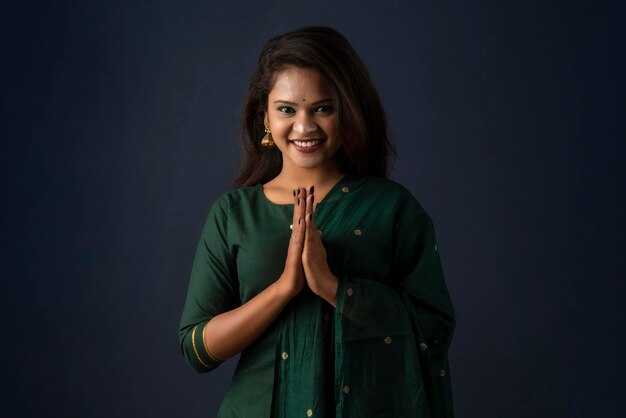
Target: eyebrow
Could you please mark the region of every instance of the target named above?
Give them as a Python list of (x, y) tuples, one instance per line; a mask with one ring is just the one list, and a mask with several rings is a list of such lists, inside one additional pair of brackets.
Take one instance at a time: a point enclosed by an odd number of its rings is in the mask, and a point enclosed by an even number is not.
[[(333, 101), (333, 99), (331, 98), (327, 98), (325, 99), (319, 100), (308, 105), (314, 106), (323, 103), (331, 101)], [(278, 104), (277, 103), (293, 105), (293, 106), (297, 106), (297, 103), (289, 101), (283, 100), (277, 100), (272, 103)]]

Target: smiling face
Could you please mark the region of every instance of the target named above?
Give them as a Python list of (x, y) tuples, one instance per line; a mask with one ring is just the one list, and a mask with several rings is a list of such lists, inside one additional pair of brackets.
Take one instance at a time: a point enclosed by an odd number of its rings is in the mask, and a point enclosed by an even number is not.
[(288, 67), (278, 73), (273, 88), (269, 93), (267, 114), (273, 139), (283, 156), (283, 169), (291, 170), (300, 168), (311, 169), (315, 168), (332, 170), (336, 169), (335, 153), (340, 147), (342, 143), (339, 133), (339, 121), (337, 113), (337, 97), (332, 87), (318, 70), (310, 68)]

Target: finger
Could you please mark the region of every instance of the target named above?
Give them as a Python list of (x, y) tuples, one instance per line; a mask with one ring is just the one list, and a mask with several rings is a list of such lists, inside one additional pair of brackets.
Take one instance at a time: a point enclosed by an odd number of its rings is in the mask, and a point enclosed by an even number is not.
[(298, 203), (297, 205), (298, 200), (299, 190), (298, 189), (294, 189), (292, 190), (293, 198), (293, 203), (294, 207), (292, 217), (292, 222), (290, 226), (292, 239), (293, 238), (297, 237), (298, 229), (297, 227), (298, 223), (297, 221), (299, 216), (298, 207)]
[(301, 242), (304, 236), (304, 231), (303, 227), (304, 223), (304, 218), (302, 213), (303, 201), (303, 188), (294, 189), (294, 210), (292, 223), (291, 227), (292, 231), (292, 239)]
[(314, 193), (308, 200), (307, 208), (307, 212), (305, 217), (306, 223), (306, 227), (307, 239), (315, 239), (315, 234), (316, 228), (314, 218), (314, 213), (313, 209), (314, 205)]
[(298, 191), (297, 189), (293, 189), (293, 202), (294, 208), (292, 218), (292, 229), (295, 224), (297, 224), (297, 211), (298, 207), (297, 203), (298, 195)]
[(313, 209), (313, 204), (314, 194), (313, 194), (309, 192), (306, 203), (305, 220), (309, 221), (312, 215)]
[(306, 188), (300, 188), (298, 207), (298, 214), (299, 222), (298, 226), (299, 236), (301, 243), (304, 239), (305, 235), (305, 222), (306, 198)]

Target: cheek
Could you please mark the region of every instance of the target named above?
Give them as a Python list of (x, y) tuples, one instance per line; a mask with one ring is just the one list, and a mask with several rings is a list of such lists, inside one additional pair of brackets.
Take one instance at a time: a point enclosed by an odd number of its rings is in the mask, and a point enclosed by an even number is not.
[(336, 143), (341, 144), (342, 142), (341, 134), (340, 131), (338, 123), (334, 123), (332, 127), (332, 134)]
[(272, 133), (279, 137), (280, 138), (284, 137), (289, 130), (289, 127), (284, 123), (276, 122), (272, 128)]
[(326, 123), (324, 128), (327, 133), (334, 136), (335, 138), (339, 137), (339, 123), (337, 119), (333, 119), (335, 120), (330, 120)]

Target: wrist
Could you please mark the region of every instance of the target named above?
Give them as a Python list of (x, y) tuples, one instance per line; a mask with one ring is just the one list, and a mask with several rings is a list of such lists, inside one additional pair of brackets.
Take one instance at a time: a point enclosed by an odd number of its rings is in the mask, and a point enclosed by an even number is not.
[(319, 288), (313, 289), (314, 293), (325, 300), (334, 307), (336, 306), (336, 296), (339, 282), (338, 278), (331, 273), (330, 272), (326, 279), (319, 283)]
[(288, 302), (289, 301), (298, 294), (300, 289), (298, 289), (293, 280), (288, 280), (283, 273), (279, 278), (274, 284), (277, 295), (280, 299), (284, 299)]

